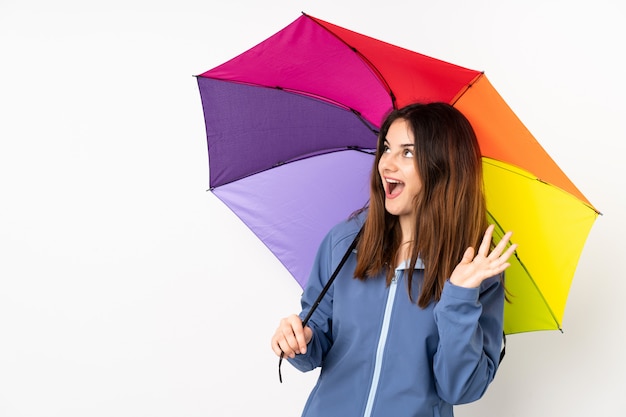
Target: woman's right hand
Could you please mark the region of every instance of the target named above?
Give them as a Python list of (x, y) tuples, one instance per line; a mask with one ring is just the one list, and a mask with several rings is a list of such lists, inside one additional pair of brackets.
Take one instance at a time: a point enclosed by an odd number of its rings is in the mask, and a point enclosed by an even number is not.
[(312, 330), (307, 326), (303, 326), (302, 321), (298, 315), (293, 314), (282, 319), (271, 341), (271, 346), (276, 355), (280, 357), (283, 352), (285, 357), (294, 358), (296, 354), (306, 354), (307, 346), (312, 337)]

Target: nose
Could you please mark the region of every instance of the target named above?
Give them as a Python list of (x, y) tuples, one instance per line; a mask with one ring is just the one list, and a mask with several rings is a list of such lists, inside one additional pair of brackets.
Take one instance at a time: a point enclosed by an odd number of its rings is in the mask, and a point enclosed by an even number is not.
[(397, 169), (397, 165), (395, 159), (391, 155), (387, 154), (383, 154), (380, 159), (378, 165), (379, 171), (384, 172), (392, 172), (396, 170)]

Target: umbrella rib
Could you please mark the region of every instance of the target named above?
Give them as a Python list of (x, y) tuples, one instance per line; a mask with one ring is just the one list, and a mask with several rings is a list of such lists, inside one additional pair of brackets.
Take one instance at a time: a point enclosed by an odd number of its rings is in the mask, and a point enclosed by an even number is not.
[(455, 106), (458, 101), (472, 86), (478, 82), (478, 80), (484, 76), (484, 71), (481, 71), (477, 76), (472, 79), (469, 83), (465, 85), (463, 89), (457, 93), (455, 97), (452, 99), (450, 105)]
[[(516, 250), (514, 255), (520, 265), (526, 273), (532, 284), (537, 291), (543, 303), (546, 307), (551, 316), (555, 323), (559, 331), (563, 332), (561, 325), (558, 320), (552, 309), (542, 293), (532, 275), (524, 263), (520, 258)], [(506, 233), (505, 232), (502, 226), (488, 210), (488, 215), (492, 222), (502, 234)], [(513, 244), (512, 240), (510, 243)]]
[[(288, 93), (297, 95), (303, 97), (307, 97), (319, 100), (338, 107), (351, 112), (371, 131), (377, 136), (379, 131), (372, 127), (372, 126), (362, 115), (359, 111), (342, 103), (325, 96), (324, 96), (306, 91), (278, 86), (270, 87), (272, 86), (262, 86), (267, 88), (271, 88)], [(256, 86), (260, 86), (261, 85), (253, 84)]]
[(377, 136), (379, 131), (374, 128), (362, 115), (359, 111), (342, 103), (325, 96), (324, 96), (306, 91), (278, 86), (270, 87), (272, 86), (263, 86), (256, 84), (251, 84), (256, 86), (270, 88), (286, 92), (284, 93), (294, 94), (303, 97), (307, 97), (319, 100), (338, 107), (351, 112), (371, 131)]
[[(288, 93), (293, 94), (304, 97), (308, 97), (319, 100), (355, 113), (359, 113), (357, 111), (347, 106), (342, 103), (328, 97), (324, 96), (314, 93), (308, 91), (284, 87), (277, 85), (275, 86), (262, 86), (264, 87), (274, 89)], [(256, 86), (261, 86), (263, 85), (257, 84), (250, 84)]]
[(342, 103), (328, 97), (307, 91), (279, 86), (271, 86), (233, 80), (226, 80), (218, 79), (221, 81), (231, 82), (246, 85), (262, 88), (272, 89), (299, 96), (300, 97), (306, 97), (321, 101), (337, 107), (351, 112), (370, 130), (376, 135), (380, 132), (373, 127), (362, 115), (359, 111)]
[[(498, 168), (523, 177), (537, 181), (547, 186), (551, 187), (572, 198), (576, 198), (576, 197), (559, 187), (553, 184), (536, 177), (536, 176), (520, 168), (518, 169), (524, 172), (517, 171), (519, 170), (514, 170), (496, 163), (490, 162), (491, 161), (500, 161), (494, 158), (491, 158), (487, 156), (482, 156), (483, 163), (489, 164)], [(577, 199), (580, 203), (584, 205), (598, 215), (602, 215), (602, 213), (592, 206), (584, 201)], [(506, 165), (510, 165), (505, 163), (504, 163)]]
[(385, 78), (375, 65), (364, 55), (359, 51), (355, 48), (347, 44), (346, 44), (349, 48), (361, 58), (373, 72), (378, 80), (379, 80), (389, 95), (392, 103), (392, 107), (397, 110), (397, 100), (395, 95), (393, 91)]
[(324, 155), (336, 152), (351, 151), (355, 151), (371, 155), (375, 155), (375, 149), (363, 148), (358, 146), (350, 145), (348, 146), (331, 149), (326, 149), (296, 156), (288, 160), (276, 162), (270, 167), (246, 174), (215, 186), (211, 186), (207, 191), (213, 191), (217, 188), (261, 173), (287, 164), (307, 159), (312, 157)]
[(379, 132), (380, 131), (376, 129), (362, 117), (361, 113), (351, 108), (350, 110), (358, 119), (368, 129), (378, 137)]
[[(510, 168), (496, 163), (499, 160), (483, 156), (483, 162), (522, 177), (540, 182), (540, 183), (557, 190), (571, 198), (575, 198), (573, 195), (550, 183), (540, 179), (528, 172)], [(536, 282), (516, 251), (514, 254), (520, 265), (525, 272), (534, 287), (537, 291), (543, 303), (546, 307), (557, 327), (561, 332), (563, 331), (560, 323)], [(489, 217), (502, 235), (505, 232), (502, 226), (492, 214), (488, 212)], [(592, 206), (580, 200), (577, 200), (598, 215), (602, 214)]]
[(254, 82), (231, 79), (219, 78), (199, 75), (194, 77), (200, 77), (219, 81), (248, 86), (253, 87), (272, 89), (295, 95), (302, 97), (307, 97), (324, 102), (354, 113), (360, 118), (363, 118), (358, 111), (331, 98), (314, 93), (308, 91), (285, 87), (278, 85), (271, 85), (256, 83)]
[(396, 97), (389, 84), (378, 68), (364, 55), (355, 47), (349, 44), (343, 39), (312, 17), (303, 12), (303, 15), (310, 19), (334, 37), (355, 53), (367, 66), (374, 74), (376, 78), (383, 86), (389, 95), (392, 102), (392, 107), (397, 110), (397, 102)]
[(300, 155), (285, 161), (281, 161), (274, 164), (270, 169), (290, 163), (299, 161), (307, 159), (313, 157), (332, 153), (336, 152), (347, 151), (347, 150), (356, 151), (364, 153), (371, 155), (375, 155), (375, 150), (367, 148), (363, 148), (358, 146), (352, 146), (348, 146), (331, 149), (326, 149), (318, 151)]

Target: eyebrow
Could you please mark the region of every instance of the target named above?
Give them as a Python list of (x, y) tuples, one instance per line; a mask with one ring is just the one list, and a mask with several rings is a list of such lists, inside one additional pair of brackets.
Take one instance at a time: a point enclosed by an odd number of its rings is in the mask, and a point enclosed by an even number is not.
[[(405, 144), (400, 144), (401, 149), (402, 148), (413, 147), (416, 145), (413, 143), (407, 143)], [(383, 142), (383, 144), (389, 144), (389, 141), (386, 139), (384, 139)]]

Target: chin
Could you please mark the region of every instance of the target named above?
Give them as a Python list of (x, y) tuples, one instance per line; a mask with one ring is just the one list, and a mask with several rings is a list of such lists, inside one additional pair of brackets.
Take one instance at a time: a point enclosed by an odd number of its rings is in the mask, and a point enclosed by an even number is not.
[(386, 207), (385, 208), (386, 212), (394, 216), (398, 216), (402, 214), (402, 211), (397, 209)]

